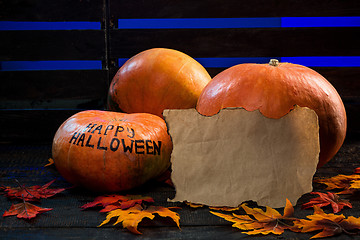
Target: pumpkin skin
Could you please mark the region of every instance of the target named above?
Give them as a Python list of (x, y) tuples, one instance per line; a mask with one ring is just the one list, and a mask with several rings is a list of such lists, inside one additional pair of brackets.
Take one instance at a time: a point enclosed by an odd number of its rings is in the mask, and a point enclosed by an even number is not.
[(150, 114), (143, 113), (129, 114), (106, 111), (92, 110), (78, 112), (65, 121), (58, 129), (53, 140), (52, 151), (52, 155), (56, 167), (62, 176), (69, 182), (77, 186), (81, 186), (94, 191), (103, 192), (113, 192), (125, 190), (140, 186), (149, 180), (160, 175), (167, 170), (170, 165), (170, 156), (172, 149), (172, 143), (170, 137), (167, 132), (165, 121), (160, 117)]
[(211, 77), (202, 65), (189, 56), (177, 50), (162, 48), (153, 48), (142, 52), (129, 59), (118, 71), (111, 82), (108, 95), (108, 108), (113, 111), (119, 111), (129, 113), (143, 112), (154, 114), (161, 117), (164, 109), (180, 109), (195, 108), (199, 96), (202, 90), (211, 79)]
[(345, 108), (341, 99), (335, 88), (322, 76), (314, 70), (301, 65), (286, 63), (280, 63), (276, 60), (272, 60), (269, 64), (240, 64), (227, 69), (215, 76), (211, 82), (205, 87), (199, 98), (197, 105), (197, 109), (202, 115), (210, 116), (218, 113), (220, 109), (228, 107), (242, 107), (249, 111), (259, 110), (264, 116), (277, 119), (282, 117), (288, 113), (296, 105), (312, 109), (317, 113), (319, 121), (320, 152), (318, 168), (322, 166), (327, 162), (335, 155), (342, 145), (345, 138), (347, 125)]

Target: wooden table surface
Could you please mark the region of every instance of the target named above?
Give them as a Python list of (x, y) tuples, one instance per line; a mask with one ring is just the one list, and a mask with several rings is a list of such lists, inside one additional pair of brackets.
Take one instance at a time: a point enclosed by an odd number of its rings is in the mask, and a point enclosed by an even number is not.
[[(182, 203), (170, 203), (166, 200), (175, 196), (175, 189), (163, 183), (155, 182), (150, 182), (144, 186), (121, 194), (139, 194), (153, 197), (155, 201), (154, 205), (165, 206), (178, 206), (182, 208), (176, 211), (180, 214), (180, 231), (170, 219), (157, 217), (152, 221), (146, 219), (141, 222), (138, 228), (142, 235), (134, 235), (125, 229), (119, 224), (115, 226), (108, 224), (98, 228), (98, 226), (106, 217), (106, 213), (100, 213), (98, 209), (81, 210), (80, 206), (93, 200), (98, 194), (89, 192), (78, 188), (71, 188), (53, 197), (43, 200), (35, 205), (47, 208), (53, 208), (53, 210), (42, 214), (31, 220), (18, 219), (14, 216), (0, 217), (0, 239), (91, 239), (308, 239), (316, 233), (296, 233), (287, 231), (281, 236), (272, 235), (264, 236), (260, 235), (250, 236), (242, 233), (237, 229), (231, 227), (231, 223), (211, 214), (208, 208), (192, 208)], [(0, 145), (0, 185), (7, 186), (17, 186), (16, 179), (25, 186), (43, 185), (55, 179), (57, 180), (50, 187), (71, 187), (59, 174), (54, 166), (44, 167), (51, 154), (51, 144), (47, 145)], [(360, 166), (360, 140), (347, 140), (333, 160), (317, 171), (315, 177), (328, 177), (340, 174), (352, 174), (354, 169)], [(313, 213), (313, 210), (301, 210), (300, 206), (315, 195), (305, 194), (298, 202), (295, 208), (295, 216), (303, 218)], [(360, 217), (360, 198), (350, 198), (353, 208), (345, 208), (341, 213), (347, 216)], [(12, 204), (20, 201), (8, 199), (4, 196), (0, 196), (0, 210), (2, 215)], [(360, 238), (360, 235), (353, 237), (343, 234), (329, 239), (353, 239)], [(324, 185), (314, 184), (314, 191), (326, 191)], [(278, 210), (282, 213), (282, 209)]]

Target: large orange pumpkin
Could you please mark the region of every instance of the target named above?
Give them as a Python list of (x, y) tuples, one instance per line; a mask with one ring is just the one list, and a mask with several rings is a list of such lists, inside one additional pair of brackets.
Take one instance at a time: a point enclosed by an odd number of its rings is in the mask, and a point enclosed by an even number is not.
[(170, 165), (170, 156), (172, 149), (172, 143), (170, 137), (167, 132), (165, 121), (160, 117), (147, 113), (129, 114), (95, 110), (89, 110), (80, 112), (72, 116), (63, 123), (57, 131), (53, 140), (52, 151), (52, 156), (57, 169), (64, 178), (72, 184), (80, 186), (96, 191), (110, 192), (126, 190), (142, 185), (148, 180), (158, 176), (168, 169)]
[(151, 113), (162, 117), (162, 113), (164, 109), (182, 109), (193, 108), (196, 106), (197, 100), (202, 90), (211, 79), (211, 77), (202, 65), (189, 56), (177, 50), (162, 48), (154, 48), (142, 52), (129, 59), (118, 71), (114, 77), (110, 85), (108, 97), (108, 106), (110, 110), (119, 111), (129, 113), (142, 112)]
[(330, 160), (337, 152), (340, 148), (345, 138), (347, 124), (345, 108), (339, 95), (335, 89), (323, 76), (311, 69), (300, 65), (288, 63), (280, 63), (276, 60), (272, 60), (269, 64), (240, 64), (227, 69), (218, 74), (205, 88), (199, 98), (197, 105), (197, 109), (201, 114), (209, 116), (217, 113), (220, 109), (228, 107), (242, 107), (250, 111), (259, 109), (264, 116), (271, 118), (279, 118), (287, 114), (296, 105), (313, 109), (317, 114), (319, 119), (320, 133), (320, 154), (318, 167), (320, 167)]

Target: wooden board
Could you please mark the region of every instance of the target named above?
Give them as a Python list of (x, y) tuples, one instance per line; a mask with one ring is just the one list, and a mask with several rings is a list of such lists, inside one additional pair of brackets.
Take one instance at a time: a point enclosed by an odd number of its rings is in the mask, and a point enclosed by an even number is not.
[(54, 1), (38, 0), (15, 0), (7, 1), (0, 1), (0, 6), (1, 12), (0, 17), (0, 21), (101, 21), (103, 14), (104, 0), (81, 0), (77, 1), (69, 0), (58, 0)]
[(360, 28), (240, 28), (236, 29), (119, 29), (110, 31), (110, 58), (124, 57), (125, 58), (130, 57), (146, 49), (158, 47), (173, 48), (183, 52), (195, 58), (202, 57), (263, 57), (316, 56), (356, 56), (360, 55), (360, 48), (356, 36), (360, 35)]
[[(47, 141), (53, 137), (45, 132), (53, 132), (70, 112), (76, 112), (85, 109), (105, 109), (108, 86), (119, 67), (118, 58), (129, 58), (144, 50), (155, 47), (165, 47), (180, 50), (195, 58), (242, 57), (268, 57), (331, 56), (360, 56), (360, 49), (357, 38), (360, 32), (359, 27), (308, 27), (232, 28), (179, 29), (119, 29), (118, 19), (163, 19), (174, 18), (178, 19), (256, 18), (311, 17), (349, 17), (358, 16), (360, 11), (360, 2), (356, 0), (314, 0), (309, 5), (300, 0), (258, 0), (250, 1), (228, 0), (220, 2), (215, 0), (189, 1), (177, 1), (154, 0), (150, 1), (99, 0), (74, 1), (68, 0), (50, 1), (36, 0), (15, 0), (11, 1), (0, 1), (0, 21), (25, 22), (45, 22), (49, 23), (84, 22), (99, 23), (100, 29), (84, 30), (77, 29), (69, 30), (18, 30), (0, 31), (0, 77), (2, 81), (2, 87), (0, 91), (0, 122), (7, 126), (0, 136), (0, 142), (17, 141), (28, 141), (32, 138), (37, 141)], [(314, 67), (334, 85), (345, 103), (348, 117), (348, 136), (359, 137), (359, 115), (360, 97), (358, 76), (360, 67)], [(34, 71), (1, 71), (1, 61), (56, 61), (58, 60), (94, 60), (102, 63), (101, 69), (50, 70), (46, 69)], [(213, 77), (225, 68), (209, 67), (208, 71)], [(42, 115), (47, 116), (50, 121), (43, 122)]]
[[(130, 233), (119, 224), (114, 226), (110, 223), (101, 227), (97, 227), (106, 217), (106, 213), (100, 213), (98, 208), (81, 210), (81, 206), (92, 201), (101, 194), (91, 192), (78, 188), (70, 188), (55, 196), (34, 204), (42, 207), (53, 208), (53, 210), (42, 214), (31, 220), (18, 219), (14, 216), (0, 217), (0, 239), (71, 239), (75, 237), (80, 239), (103, 238), (130, 239), (137, 239), (140, 237)], [(171, 203), (166, 200), (173, 197), (175, 193), (175, 189), (163, 183), (150, 182), (141, 187), (118, 194), (138, 194), (152, 197), (155, 201), (154, 205), (169, 207), (170, 206), (178, 206), (182, 208), (177, 211), (180, 215), (180, 231), (170, 219), (156, 217), (153, 222), (145, 219), (139, 224), (139, 230), (144, 234), (139, 238), (154, 239), (215, 239), (236, 239), (249, 238), (246, 234), (242, 234), (238, 229), (231, 227), (231, 223), (224, 220), (210, 213), (208, 208), (192, 208), (182, 203)], [(73, 186), (62, 178), (54, 166), (44, 167), (51, 155), (51, 145), (34, 145), (30, 143), (25, 145), (0, 145), (0, 185), (17, 187), (16, 179), (24, 186), (43, 185), (55, 179), (57, 179), (49, 188), (60, 188)], [(358, 165), (360, 141), (347, 141), (334, 159), (316, 172), (316, 177), (328, 177), (340, 174), (350, 175)], [(287, 231), (279, 236), (271, 234), (267, 235), (265, 239), (309, 239), (314, 233), (297, 233)], [(303, 218), (314, 212), (310, 209), (301, 211), (301, 205), (316, 196), (306, 193), (298, 202), (295, 207), (295, 217)], [(350, 199), (353, 208), (344, 208), (340, 214), (359, 217), (360, 211), (360, 199)], [(17, 200), (8, 199), (1, 195), (0, 212), (4, 212), (9, 209), (12, 203), (18, 203)], [(355, 239), (351, 236), (342, 234), (328, 239)], [(325, 185), (314, 184), (314, 191), (320, 191), (325, 192)], [(251, 239), (264, 239), (262, 235), (254, 235)], [(327, 213), (331, 212), (329, 208), (324, 208)], [(283, 209), (277, 209), (282, 213)]]
[(326, 16), (358, 16), (360, 9), (360, 3), (356, 0), (334, 0), (330, 1), (326, 0), (313, 0), (311, 3), (300, 0), (254, 0), (250, 1), (238, 0), (229, 0), (223, 1), (211, 0), (191, 1), (193, 0), (172, 1), (162, 0), (142, 1), (110, 0), (110, 5), (111, 15), (115, 18), (222, 18), (245, 17), (291, 17)]

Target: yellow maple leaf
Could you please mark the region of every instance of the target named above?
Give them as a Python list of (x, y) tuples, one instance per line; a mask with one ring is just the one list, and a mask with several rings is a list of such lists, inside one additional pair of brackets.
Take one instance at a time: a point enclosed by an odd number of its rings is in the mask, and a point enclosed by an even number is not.
[(43, 166), (46, 167), (50, 166), (54, 164), (54, 160), (51, 158), (49, 158), (48, 161), (49, 162), (45, 165)]
[(326, 214), (320, 207), (315, 205), (314, 208), (314, 214), (306, 217), (311, 220), (302, 219), (296, 220), (294, 226), (299, 229), (299, 232), (306, 232), (321, 231), (310, 238), (319, 238), (328, 237), (336, 235), (343, 233), (352, 234), (357, 234), (360, 229), (360, 218), (356, 218), (350, 215), (347, 219), (343, 214), (340, 215), (332, 214)]
[[(225, 214), (209, 211), (213, 214), (223, 218), (226, 220), (235, 223), (231, 226), (241, 229), (239, 230), (247, 230), (243, 233), (250, 235), (261, 234), (265, 235), (271, 233), (279, 235), (283, 233), (285, 229), (291, 229), (293, 228), (292, 224), (295, 219), (292, 216), (294, 212), (294, 209), (290, 201), (287, 198), (286, 205), (284, 209), (284, 214), (282, 215), (276, 210), (267, 206), (265, 212), (259, 208), (249, 208), (246, 204), (240, 205), (245, 211), (248, 215), (238, 215), (233, 213), (232, 215)], [(252, 214), (252, 217), (248, 216)]]
[(126, 228), (133, 233), (138, 234), (143, 234), (138, 231), (137, 227), (140, 222), (145, 218), (149, 218), (149, 219), (153, 220), (155, 216), (155, 213), (162, 217), (169, 217), (175, 222), (180, 230), (180, 222), (179, 224), (180, 217), (178, 213), (171, 211), (171, 209), (180, 209), (176, 207), (169, 207), (169, 208), (158, 206), (151, 206), (145, 209), (141, 205), (137, 204), (130, 208), (125, 210), (121, 209), (117, 209), (109, 212), (106, 217), (106, 218), (99, 226), (99, 227), (103, 225), (108, 223), (112, 218), (116, 217), (117, 219), (113, 225), (117, 224), (122, 223), (123, 227)]

